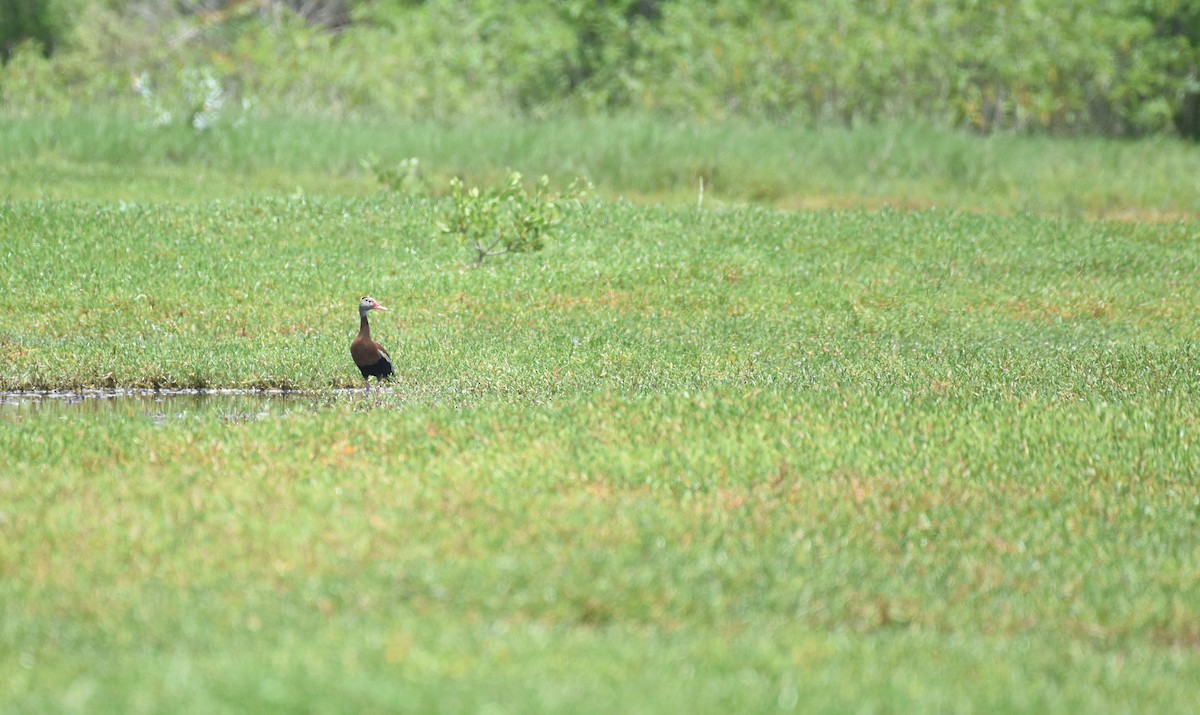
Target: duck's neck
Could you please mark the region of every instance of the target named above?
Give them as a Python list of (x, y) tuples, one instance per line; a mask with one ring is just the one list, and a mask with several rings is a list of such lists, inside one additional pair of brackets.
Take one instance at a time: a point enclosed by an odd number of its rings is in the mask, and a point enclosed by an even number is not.
[(370, 338), (370, 329), (368, 319), (366, 313), (360, 313), (360, 327), (359, 336), (368, 339)]

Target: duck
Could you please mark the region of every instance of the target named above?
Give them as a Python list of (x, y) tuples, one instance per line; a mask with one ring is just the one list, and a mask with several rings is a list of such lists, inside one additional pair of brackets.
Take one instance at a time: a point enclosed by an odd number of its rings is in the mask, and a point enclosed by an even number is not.
[(391, 377), (395, 371), (389, 355), (384, 347), (372, 339), (367, 314), (373, 310), (387, 311), (388, 309), (370, 296), (360, 298), (359, 310), (360, 316), (360, 328), (358, 334), (351, 344), (350, 352), (355, 364), (359, 369), (370, 390), (370, 376), (376, 377), (378, 382)]

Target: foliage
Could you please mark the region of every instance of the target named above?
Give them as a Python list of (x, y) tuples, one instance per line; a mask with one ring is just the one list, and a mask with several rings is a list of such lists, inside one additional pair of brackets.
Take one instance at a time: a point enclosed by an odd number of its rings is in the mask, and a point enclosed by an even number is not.
[(482, 189), (475, 187), (467, 188), (460, 177), (450, 179), (448, 196), (436, 225), (440, 233), (454, 236), (472, 251), (477, 267), (487, 258), (504, 254), (537, 251), (543, 248), (545, 240), (562, 221), (562, 207), (581, 201), (588, 189), (577, 180), (562, 193), (551, 192), (549, 177), (544, 175), (535, 183), (532, 191), (526, 191), (520, 172), (512, 172), (503, 184)]
[[(0, 123), (0, 195), (25, 199), (51, 198), (96, 201), (142, 201), (185, 197), (190, 201), (309, 194), (364, 197), (378, 193), (382, 187), (410, 196), (442, 196), (452, 175), (473, 186), (499, 185), (513, 165), (533, 176), (548, 175), (557, 187), (584, 176), (602, 197), (695, 205), (699, 180), (704, 179), (705, 208), (755, 203), (786, 208), (937, 207), (976, 211), (1173, 220), (1200, 215), (1200, 147), (1173, 139), (1149, 138), (1128, 141), (977, 134), (910, 125), (814, 128), (735, 119), (699, 124), (641, 117), (441, 122), (343, 121), (317, 117), (261, 118), (234, 114), (236, 107), (208, 132), (196, 132), (179, 121), (160, 127), (101, 114), (13, 119)], [(419, 163), (411, 154), (418, 146), (423, 151)]]
[(210, 71), (189, 69), (183, 72), (182, 99), (182, 108), (178, 118), (163, 103), (145, 74), (133, 78), (133, 90), (141, 97), (152, 126), (162, 126), (177, 120), (197, 131), (204, 131), (211, 128), (219, 118), (225, 101), (225, 93), (219, 82)]
[[(1200, 247), (1194, 223), (1138, 224), (958, 212), (706, 210), (586, 202), (570, 238), (497, 272), (460, 271), (459, 247), (425, 239), (444, 201), (385, 192), (354, 200), (318, 197), (202, 201), (184, 191), (153, 200), (0, 202), (0, 388), (93, 385), (303, 387), (319, 392), (239, 417), (163, 404), (118, 415), (93, 402), (73, 410), (0, 406), (0, 701), (12, 712), (778, 712), (1193, 712), (1200, 664), (1200, 565), (1196, 477), (1200, 470), (1200, 373), (1197, 358)], [(370, 397), (325, 390), (359, 382), (346, 348), (357, 326), (356, 301), (367, 289), (394, 308), (373, 325), (401, 373), (392, 391)], [(202, 144), (222, 136), (175, 126), (162, 129)]]
[(367, 158), (362, 161), (363, 167), (372, 172), (378, 182), (389, 190), (411, 194), (422, 195), (430, 193), (429, 181), (422, 171), (419, 159), (414, 157), (401, 160), (394, 168), (385, 168), (376, 158)]
[(70, 0), (0, 0), (0, 62), (8, 63), (19, 44), (28, 43), (46, 57), (53, 53), (65, 30)]
[(0, 97), (6, 113), (38, 114), (87, 103), (122, 107), (134, 103), (130, 77), (144, 77), (165, 96), (182, 96), (187, 72), (212, 75), (234, 105), (244, 101), (268, 112), (431, 118), (535, 116), (646, 111), (684, 118), (766, 117), (786, 122), (848, 124), (909, 119), (988, 132), (1041, 130), (1129, 135), (1172, 131), (1194, 132), (1200, 85), (1200, 47), (1193, 9), (1176, 2), (1020, 0), (984, 4), (968, 0), (917, 0), (911, 3), (813, 2), (630, 0), (613, 3), (432, 0), (425, 2), (291, 3), (308, 14), (294, 14), (282, 3), (228, 3), (221, 12), (185, 13), (159, 2), (155, 13), (136, 13), (118, 4), (88, 2), (48, 59), (36, 47), (0, 73)]
[(656, 63), (649, 76), (670, 75), (676, 80), (651, 97), (654, 104), (675, 112), (701, 111), (709, 116), (740, 112), (749, 107), (779, 118), (799, 116), (849, 124), (905, 115), (982, 130), (1043, 128), (1121, 134), (1166, 128), (1195, 68), (1196, 48), (1176, 37), (1156, 37), (1132, 3), (1124, 6), (1048, 1), (993, 3), (922, 1), (895, 5), (840, 2), (773, 5), (764, 13), (757, 3), (720, 4), (682, 3), (666, 6), (662, 32), (648, 38), (658, 44), (649, 53)]
[[(94, 386), (322, 387), (358, 384), (343, 352), (356, 324), (352, 302), (368, 290), (382, 300), (408, 305), (387, 318), (403, 322), (404, 347), (379, 336), (395, 355), (410, 351), (434, 360), (407, 376), (435, 394), (480, 380), (520, 392), (541, 384), (548, 353), (567, 359), (573, 337), (590, 346), (557, 385), (574, 391), (654, 383), (685, 389), (691, 381), (804, 385), (820, 377), (801, 369), (801, 356), (828, 347), (866, 360), (838, 379), (867, 378), (886, 367), (899, 388), (919, 375), (948, 369), (967, 381), (964, 391), (1004, 388), (1004, 365), (1024, 376), (1015, 388), (1059, 395), (1103, 377), (1079, 366), (1050, 367), (1079, 349), (1089, 365), (1103, 363), (1110, 350), (1126, 350), (1131, 370), (1142, 346), (1156, 346), (1149, 378), (1168, 370), (1196, 336), (1186, 317), (1200, 287), (1188, 281), (1200, 253), (1192, 223), (1130, 225), (1018, 216), (979, 217), (942, 210), (902, 213), (660, 209), (588, 201), (577, 208), (568, 240), (549, 242), (535, 260), (511, 261), (500, 279), (482, 271), (459, 273), (461, 247), (427, 238), (449, 200), (380, 194), (364, 199), (308, 198), (198, 201), (184, 189), (181, 202), (13, 201), (0, 205), (4, 291), (0, 291), (0, 389)], [(453, 338), (474, 347), (450, 353), (421, 353)], [(954, 346), (978, 346), (978, 377)], [(1123, 388), (1119, 374), (1101, 381), (1114, 398)]]

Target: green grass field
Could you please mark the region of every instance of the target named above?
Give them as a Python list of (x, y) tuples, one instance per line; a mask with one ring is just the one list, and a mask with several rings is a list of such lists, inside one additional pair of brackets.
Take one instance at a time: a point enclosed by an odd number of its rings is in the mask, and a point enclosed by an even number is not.
[[(128, 411), (0, 410), (0, 712), (1192, 712), (1200, 673), (1200, 487), (1199, 225), (1186, 177), (1156, 178), (1149, 167), (1196, 162), (1194, 147), (951, 137), (970, 163), (997, 172), (947, 190), (885, 175), (879, 188), (781, 163), (744, 167), (785, 188), (802, 176), (829, 184), (812, 195), (868, 207), (796, 211), (733, 205), (755, 198), (718, 185), (699, 210), (686, 172), (671, 182), (673, 153), (633, 169), (599, 148), (565, 152), (583, 125), (551, 127), (547, 148), (526, 134), (531, 167), (513, 147), (473, 159), (451, 127), (429, 175), (496, 176), (505, 168), (589, 174), (603, 197), (570, 214), (544, 250), (471, 267), (466, 249), (435, 233), (439, 197), (380, 192), (353, 149), (340, 159), (322, 137), (307, 155), (233, 143), (221, 156), (172, 156), (167, 138), (129, 159), (100, 145), (14, 139), (33, 124), (0, 128), (0, 162), (24, 172), (0, 179), (10, 198), (0, 209), (0, 390), (118, 387), (292, 388), (311, 392), (308, 402), (240, 421), (201, 411), (162, 421)], [(361, 384), (348, 354), (358, 296), (369, 293), (392, 307), (372, 325), (397, 362), (397, 381), (372, 395), (339, 389)], [(1142, 155), (1146, 160), (1039, 194), (1019, 179), (1050, 156), (1068, 168)], [(684, 155), (708, 146), (668, 127), (632, 127)], [(1085, 219), (1105, 212), (1075, 199), (1104, 184), (1123, 221)], [(703, 132), (742, 132), (767, 157), (776, 131), (717, 127)], [(906, 152), (942, 156), (951, 150), (914, 130)], [(763, 197), (764, 203), (802, 205), (803, 191)], [(115, 125), (104, 134), (115, 148), (137, 134)], [(301, 148), (303, 127), (273, 133)], [(991, 192), (1000, 175), (1015, 188), (1008, 198)], [(386, 162), (419, 154), (395, 144)], [(944, 208), (878, 210), (891, 202)]]
[(546, 173), (562, 184), (579, 175), (593, 181), (602, 196), (695, 206), (701, 177), (709, 207), (751, 204), (791, 208), (946, 208), (1008, 214), (1028, 212), (1079, 217), (1168, 220), (1200, 218), (1200, 146), (1163, 139), (1125, 141), (996, 135), (986, 137), (908, 126), (810, 128), (744, 121), (714, 124), (684, 124), (634, 117), (589, 120), (529, 121), (468, 121), (452, 126), (418, 122), (350, 123), (316, 119), (256, 120), (200, 133), (178, 126), (153, 128), (126, 119), (86, 115), (81, 117), (14, 119), (0, 122), (0, 197), (170, 203), (308, 194), (345, 197), (371, 195), (380, 188), (364, 162), (391, 169), (403, 160), (418, 158), (423, 179), (436, 191), (454, 174), (481, 182), (493, 181), (512, 168), (531, 176)]

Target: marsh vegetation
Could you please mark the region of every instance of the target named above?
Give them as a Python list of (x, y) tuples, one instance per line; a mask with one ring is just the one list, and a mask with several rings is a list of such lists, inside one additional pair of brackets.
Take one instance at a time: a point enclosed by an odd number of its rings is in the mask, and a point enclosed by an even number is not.
[[(1193, 315), (1200, 300), (1200, 149), (1172, 135), (1182, 103), (1090, 116), (1034, 112), (1054, 92), (1015, 94), (981, 126), (953, 92), (924, 119), (897, 97), (845, 104), (876, 115), (814, 117), (803, 96), (767, 112), (787, 83), (748, 83), (763, 95), (736, 99), (675, 82), (672, 95), (628, 91), (653, 78), (660, 45), (643, 44), (635, 74), (611, 75), (611, 53), (589, 54), (533, 10), (477, 16), (470, 26), (440, 16), (500, 4), (429, 2), (374, 6), (413, 22), (330, 29), (316, 18), (269, 14), (269, 3), (229, 3), (229, 14), (147, 15), (145, 43), (129, 36), (115, 4), (87, 4), (93, 37), (124, 37), (143, 92), (71, 69), (114, 45), (68, 40), (48, 55), (14, 46), (0, 86), (0, 391), (0, 462), (0, 709), (9, 712), (1059, 712), (1191, 712), (1200, 675), (1200, 329)], [(435, 102), (412, 87), (362, 94), (356, 52), (398, 47), (435, 27), (462, 56), (424, 58), (444, 73), (409, 77), (446, 88)], [(1170, 26), (1122, 24), (1112, 11), (1067, 28), (1084, 4), (1066, 3), (1054, 31), (1089, 41), (1088, 54), (1025, 68), (1094, 68), (1109, 38), (1131, 37), (1141, 68), (1158, 60)], [(788, 25), (743, 12), (754, 4), (615, 3), (628, 10), (670, 4), (657, 21), (626, 18), (635, 36), (686, 21), (711, 51), (714, 27), (763, 34)], [(366, 396), (348, 351), (361, 295), (389, 305), (370, 325), (395, 362), (394, 381)], [(531, 64), (507, 67), (503, 83), (456, 84), (454, 70), (490, 67), (499, 44), (456, 41), (515, 26), (553, 37), (511, 50)], [(541, 222), (536, 244), (475, 262), (472, 239), (516, 216)], [(532, 70), (555, 58), (579, 62), (572, 90), (542, 99)], [(176, 54), (151, 53), (153, 28), (190, 26)], [(962, 12), (926, 17), (968, 34), (971, 3), (918, 3)], [(1025, 2), (1008, 38), (1021, 41), (1051, 6)], [(262, 64), (315, 79), (308, 106)], [(69, 405), (96, 390), (139, 395), (106, 408)], [(196, 394), (239, 390), (235, 408), (200, 409)], [(593, 189), (556, 204), (576, 177)], [(209, 115), (180, 113), (189, 90)], [(1033, 129), (1142, 136), (1048, 136)], [(896, 47), (922, 34), (897, 25)], [(673, 111), (633, 106), (650, 95)], [(806, 53), (809, 37), (774, 51)], [(439, 121), (476, 102), (480, 113)], [(776, 61), (809, 72), (791, 53)]]

